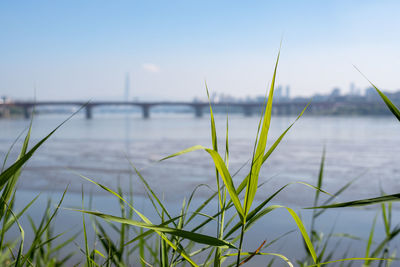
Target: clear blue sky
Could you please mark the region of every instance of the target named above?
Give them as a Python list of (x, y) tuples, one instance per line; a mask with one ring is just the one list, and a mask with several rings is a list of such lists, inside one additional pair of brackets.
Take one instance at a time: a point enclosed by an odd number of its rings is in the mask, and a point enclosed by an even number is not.
[(36, 85), (38, 99), (122, 99), (124, 92), (124, 75), (129, 72), (131, 80), (131, 95), (144, 99), (175, 99), (190, 100), (195, 96), (204, 97), (204, 78), (213, 92), (230, 94), (239, 97), (264, 94), (271, 77), (280, 41), (283, 35), (282, 55), (278, 72), (278, 83), (291, 86), (292, 95), (310, 95), (317, 92), (326, 93), (336, 86), (347, 92), (351, 82), (363, 90), (368, 84), (351, 64), (358, 66), (368, 77), (385, 90), (400, 90), (399, 76), (400, 66), (400, 1), (231, 1), (71, 1), (0, 1), (0, 94), (18, 98), (31, 98)]

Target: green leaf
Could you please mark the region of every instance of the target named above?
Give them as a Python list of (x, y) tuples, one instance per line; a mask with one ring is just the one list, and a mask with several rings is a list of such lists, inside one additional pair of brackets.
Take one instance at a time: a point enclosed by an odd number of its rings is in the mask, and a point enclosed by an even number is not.
[(400, 122), (400, 112), (398, 108), (392, 103), (388, 97), (384, 94), (368, 79), (358, 68), (354, 66), (360, 73), (364, 78), (368, 80), (368, 81), (374, 88), (378, 93), (385, 103), (389, 109), (395, 116)]
[(212, 139), (212, 146), (215, 151), (218, 151), (217, 138), (215, 123), (214, 115), (213, 114), (212, 107), (210, 99), (209, 92), (207, 85), (207, 83), (205, 83), (206, 90), (209, 104), (210, 112), (211, 129)]
[(329, 264), (340, 262), (346, 261), (350, 261), (363, 260), (363, 261), (368, 260), (373, 261), (371, 260), (387, 261), (391, 261), (391, 259), (377, 258), (347, 258), (343, 259), (340, 259), (332, 261), (324, 262), (316, 264), (310, 265), (307, 267), (312, 267), (317, 266)]
[[(168, 217), (168, 219), (170, 219), (172, 218), (169, 213), (165, 206), (163, 204), (155, 193), (145, 179), (141, 174), (137, 168), (135, 167), (131, 161), (129, 161), (130, 164), (134, 170), (137, 175), (150, 193), (153, 198), (154, 198), (161, 208), (165, 213)], [(176, 226), (175, 222), (173, 221), (172, 221), (175, 225)], [(150, 199), (150, 196), (149, 197)]]
[(103, 258), (106, 258), (101, 252), (96, 249), (94, 249), (93, 253), (94, 251), (94, 253), (99, 255)]
[[(2, 218), (4, 214), (6, 206), (4, 202), (8, 202), (14, 190), (16, 184), (20, 176), (22, 165), (18, 170), (17, 168), (14, 174), (13, 174), (7, 182), (3, 191), (0, 202), (4, 204), (0, 204), (0, 218)], [(30, 138), (31, 130), (32, 126), (33, 116), (26, 135), (19, 155), (17, 160), (23, 157), (26, 153), (28, 146)]]
[[(265, 155), (264, 154), (262, 163), (264, 164), (264, 163), (269, 157), (271, 155), (278, 145), (282, 140), (286, 134), (294, 125), (300, 118), (304, 113), (306, 109), (307, 109), (311, 102), (309, 102), (304, 108), (293, 123), (285, 130), (273, 144), (269, 149)], [(250, 174), (246, 176), (246, 177), (237, 188), (237, 192), (238, 194), (246, 187)]]
[[(367, 259), (370, 255), (370, 249), (373, 242), (373, 239), (375, 228), (377, 216), (377, 214), (374, 218), (373, 223), (371, 228), (370, 233), (367, 244), (366, 249), (365, 256)], [(367, 266), (369, 265), (369, 261), (367, 260), (366, 259), (364, 264)]]
[[(149, 219), (137, 210), (128, 202), (124, 199), (118, 194), (109, 188), (101, 184), (94, 181), (89, 178), (82, 175), (78, 174), (79, 176), (88, 181), (96, 185), (115, 196), (124, 202), (147, 224), (151, 225), (151, 223)], [(158, 235), (172, 248), (176, 251), (184, 258), (193, 266), (198, 266), (187, 254), (183, 249), (179, 248), (174, 244), (161, 232), (157, 230), (155, 230)]]
[(64, 124), (76, 114), (84, 107), (87, 105), (85, 105), (81, 107), (60, 124), (44, 138), (40, 141), (32, 148), (14, 163), (0, 174), (0, 188), (2, 188), (8, 181), (23, 165), (25, 163), (30, 159), (36, 150), (47, 140)]
[(223, 247), (236, 248), (234, 245), (229, 242), (222, 240), (209, 236), (183, 230), (179, 229), (176, 229), (164, 226), (155, 225), (133, 220), (119, 217), (98, 212), (81, 210), (74, 210), (84, 213), (90, 214), (107, 220), (139, 227), (153, 230), (173, 235), (173, 236), (177, 236), (191, 240), (198, 243), (205, 244), (213, 246), (219, 246)]
[[(311, 241), (307, 233), (306, 229), (303, 224), (301, 220), (296, 213), (291, 209), (287, 207), (285, 207), (289, 212), (295, 221), (301, 233), (309, 251), (314, 261), (314, 263), (317, 263), (317, 256), (315, 250)], [(317, 266), (319, 266), (318, 263)]]
[[(247, 256), (261, 255), (274, 256), (278, 257), (282, 259), (291, 267), (295, 266), (290, 262), (290, 260), (288, 258), (281, 254), (277, 253), (266, 253), (260, 252), (256, 253), (248, 252), (242, 252), (241, 255), (249, 255)], [(230, 253), (232, 254), (227, 254), (222, 257), (238, 256), (238, 253)]]
[(364, 199), (346, 202), (320, 206), (316, 207), (309, 207), (305, 209), (325, 209), (332, 208), (353, 207), (357, 207), (371, 205), (387, 202), (400, 201), (400, 193), (397, 194), (389, 195), (373, 198)]
[(255, 196), (257, 190), (258, 180), (260, 170), (263, 163), (263, 158), (265, 151), (270, 124), (272, 112), (273, 93), (274, 91), (275, 83), (277, 68), (279, 60), (280, 53), (279, 51), (277, 58), (268, 98), (266, 108), (265, 108), (263, 121), (260, 135), (257, 143), (257, 147), (255, 153), (253, 156), (252, 164), (249, 177), (247, 182), (246, 191), (244, 202), (244, 216), (246, 216), (250, 208)]
[(389, 109), (396, 117), (400, 122), (400, 112), (398, 108), (391, 102), (389, 98), (378, 89), (375, 85), (371, 83), (373, 87), (374, 87), (381, 97)]
[(213, 160), (214, 164), (222, 178), (230, 196), (233, 203), (238, 213), (238, 214), (242, 221), (244, 218), (243, 208), (242, 207), (236, 190), (234, 186), (232, 178), (223, 160), (217, 151), (197, 145), (181, 151), (173, 154), (164, 158), (159, 161), (162, 161), (186, 153), (198, 150), (204, 150), (209, 153)]
[[(253, 223), (269, 212), (265, 210), (262, 211), (263, 207), (267, 204), (284, 189), (289, 186), (293, 184), (300, 184), (314, 189), (322, 192), (326, 194), (330, 195), (329, 193), (325, 191), (307, 183), (303, 182), (292, 182), (283, 186), (272, 194), (255, 208), (247, 215), (246, 220), (249, 225), (246, 225), (246, 229), (250, 228)], [(225, 239), (235, 232), (235, 231), (239, 229), (241, 225), (242, 224), (238, 223), (236, 225), (231, 228), (229, 232), (225, 235)], [(267, 209), (270, 207), (266, 208)]]
[[(124, 244), (124, 246), (126, 246), (139, 240), (142, 239), (147, 236), (155, 232), (153, 231), (155, 230), (148, 230), (144, 232), (136, 236), (136, 237), (129, 241)], [(170, 220), (166, 221), (159, 225), (160, 226), (168, 225), (170, 223), (182, 217), (180, 216), (176, 216), (178, 217), (175, 217)]]

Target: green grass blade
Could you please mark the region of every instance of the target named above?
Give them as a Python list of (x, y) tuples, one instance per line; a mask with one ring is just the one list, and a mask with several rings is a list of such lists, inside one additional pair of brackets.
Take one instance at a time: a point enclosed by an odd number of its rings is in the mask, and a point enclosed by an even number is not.
[(279, 205), (271, 205), (262, 210), (258, 212), (254, 215), (248, 218), (245, 228), (246, 231), (250, 229), (254, 224), (255, 222), (270, 212), (278, 208), (279, 208), (283, 207)]
[[(154, 233), (154, 230), (148, 230), (138, 235), (134, 238), (124, 244), (124, 246), (126, 246), (139, 240), (142, 239), (151, 234)], [(170, 220), (168, 220), (159, 225), (161, 226), (166, 226), (170, 223), (179, 219), (182, 216), (179, 216), (175, 217)]]
[[(82, 175), (78, 174), (79, 176), (88, 181), (98, 186), (104, 190), (115, 196), (126, 203), (146, 224), (151, 225), (153, 225), (152, 224), (148, 218), (138, 211), (128, 202), (124, 199), (118, 194), (112, 190), (105, 186), (90, 179), (89, 178)], [(179, 252), (181, 256), (187, 260), (192, 266), (198, 266), (187, 254), (184, 250), (181, 249), (176, 246), (161, 232), (157, 230), (155, 230), (157, 234), (161, 236), (162, 239), (166, 241), (167, 244), (175, 250)]]
[(176, 229), (164, 226), (155, 225), (141, 222), (129, 219), (119, 217), (98, 212), (90, 211), (78, 210), (74, 210), (76, 211), (85, 213), (99, 217), (107, 220), (139, 227), (149, 229), (155, 230), (160, 232), (170, 234), (174, 236), (177, 236), (191, 240), (198, 243), (214, 246), (219, 246), (226, 247), (235, 248), (235, 246), (229, 242), (222, 240), (209, 236), (187, 231), (179, 229)]
[[(7, 182), (7, 183), (3, 191), (1, 198), (0, 203), (4, 202), (8, 202), (14, 190), (16, 184), (20, 176), (21, 172), (21, 166), (20, 168), (15, 170), (15, 172)], [(24, 140), (20, 153), (17, 160), (22, 158), (26, 153), (28, 146), (30, 138), (31, 131), (32, 125), (32, 119), (27, 133)], [(2, 218), (3, 217), (6, 205), (5, 206), (5, 203), (0, 205), (0, 218)]]
[[(269, 149), (265, 155), (264, 154), (262, 163), (264, 164), (264, 163), (269, 157), (271, 155), (278, 145), (282, 140), (287, 133), (294, 125), (300, 118), (304, 113), (310, 104), (312, 102), (309, 102), (295, 120), (279, 137), (273, 144)], [(238, 187), (237, 190), (238, 194), (246, 187), (250, 175), (247, 175), (246, 177), (241, 183)]]
[[(365, 254), (365, 258), (371, 257), (370, 256), (370, 249), (373, 242), (373, 239), (375, 228), (377, 218), (377, 214), (374, 218), (373, 223), (371, 227), (371, 228), (367, 244)], [(367, 266), (369, 266), (369, 261), (367, 260), (366, 259), (364, 265)]]
[[(62, 249), (67, 245), (74, 241), (80, 234), (81, 233), (78, 233), (74, 235), (70, 238), (64, 241), (53, 248), (52, 248), (50, 252), (53, 253), (58, 252), (56, 251), (61, 251), (61, 249)], [(73, 252), (74, 254), (76, 253), (74, 252)]]
[(389, 236), (388, 236), (383, 240), (380, 243), (375, 249), (372, 253), (371, 256), (373, 257), (377, 257), (384, 249), (388, 243), (392, 240), (398, 235), (400, 234), (400, 227), (398, 224), (391, 232)]
[(345, 259), (340, 259), (326, 262), (322, 262), (317, 264), (310, 265), (307, 267), (313, 267), (317, 266), (330, 264), (335, 263), (347, 261), (363, 261), (367, 260), (372, 261), (372, 260), (383, 261), (391, 261), (391, 259), (377, 258), (343, 258)]
[[(337, 191), (333, 194), (333, 196), (329, 198), (325, 201), (324, 200), (323, 205), (326, 205), (331, 202), (334, 198), (338, 196), (350, 187), (360, 176), (359, 176), (350, 181), (343, 186)], [(326, 209), (320, 209), (315, 215), (316, 218), (326, 211)]]
[[(319, 172), (317, 184), (317, 188), (322, 188), (323, 177), (326, 152), (325, 148), (324, 146), (321, 159)], [(320, 191), (316, 189), (314, 201), (314, 206), (316, 206), (318, 202), (319, 198), (319, 195)]]
[(371, 83), (373, 87), (374, 87), (381, 97), (389, 109), (396, 117), (400, 122), (400, 112), (398, 108), (391, 102), (389, 98), (378, 89), (375, 85)]
[(362, 75), (363, 75), (374, 88), (378, 93), (391, 112), (395, 115), (395, 116), (400, 122), (400, 112), (398, 108), (394, 105), (388, 97), (384, 94), (362, 73), (361, 72), (358, 68), (354, 66), (360, 73)]
[(50, 216), (47, 212), (48, 212), (48, 208), (47, 207), (45, 216), (43, 216), (42, 220), (38, 228), (36, 230), (33, 223), (32, 221), (32, 223), (33, 229), (35, 233), (35, 236), (31, 246), (23, 260), (22, 265), (27, 261), (28, 261), (33, 258), (33, 256), (37, 249), (37, 245), (41, 243), (41, 239), (43, 235), (48, 229), (50, 225), (50, 224), (56, 215), (63, 201), (68, 188), (68, 185), (67, 187), (64, 191), (61, 198), (52, 214)]
[(9, 156), (13, 148), (20, 138), (24, 132), (28, 129), (29, 129), (29, 127), (27, 128), (22, 131), (19, 134), (13, 142), (9, 148), (6, 154), (5, 155), (2, 166), (1, 171), (2, 172), (3, 172), (7, 162)]
[[(317, 262), (317, 256), (313, 245), (301, 219), (299, 217), (293, 210), (287, 207), (279, 205), (275, 205), (268, 207), (260, 213), (260, 217), (255, 217), (253, 216), (251, 220), (248, 221), (251, 223), (255, 223), (251, 221), (254, 220), (258, 219), (269, 212), (278, 208), (283, 208), (287, 210), (290, 214), (294, 220), (296, 224), (302, 235), (303, 239), (306, 244), (307, 248), (309, 251), (315, 263)], [(229, 234), (225, 235), (225, 239), (226, 239), (228, 235)], [(228, 233), (231, 234), (231, 232)]]
[(232, 178), (224, 162), (218, 152), (214, 150), (198, 145), (181, 151), (161, 159), (161, 161), (186, 153), (198, 150), (204, 150), (209, 153), (213, 160), (214, 164), (222, 178), (230, 196), (233, 203), (238, 213), (238, 214), (242, 221), (244, 218), (244, 213), (236, 190), (234, 186)]
[(283, 186), (279, 189), (273, 194), (264, 201), (261, 203), (253, 210), (249, 213), (247, 219), (250, 219), (255, 215), (268, 203), (285, 188), (291, 185), (298, 184), (303, 185), (307, 187), (309, 187), (317, 191), (331, 196), (331, 194), (320, 188), (314, 186), (310, 184), (303, 182), (291, 182)]
[(223, 160), (217, 152), (213, 150), (204, 148), (210, 154), (214, 161), (214, 163), (223, 180), (232, 201), (238, 213), (238, 214), (242, 221), (244, 220), (245, 215), (240, 201), (231, 176)]
[(119, 252), (116, 245), (112, 242), (111, 238), (101, 224), (98, 224), (97, 227), (98, 231), (96, 233), (106, 252), (107, 250), (108, 252), (108, 258), (107, 260), (114, 263), (114, 265), (119, 266), (123, 266), (123, 263), (119, 260), (120, 258)]
[(203, 150), (204, 148), (204, 147), (200, 145), (196, 145), (180, 151), (176, 153), (170, 155), (159, 160), (160, 162), (177, 156), (181, 156), (180, 155), (195, 151), (199, 150)]
[(280, 53), (279, 51), (277, 58), (268, 98), (266, 108), (265, 108), (263, 121), (260, 135), (257, 143), (257, 147), (254, 156), (253, 154), (253, 159), (249, 177), (246, 188), (246, 192), (244, 202), (244, 216), (246, 216), (250, 208), (255, 196), (257, 189), (259, 172), (263, 163), (263, 158), (265, 151), (270, 124), (271, 117), (272, 113), (272, 109), (273, 95), (275, 84), (276, 75), (279, 59)]
[[(293, 267), (295, 266), (290, 262), (290, 260), (288, 258), (281, 254), (277, 253), (266, 253), (260, 252), (256, 253), (248, 252), (242, 252), (241, 255), (246, 256), (263, 255), (271, 256), (275, 256), (280, 258), (285, 261), (288, 266)], [(232, 254), (227, 254), (222, 257), (227, 257), (236, 256), (239, 254), (237, 253), (230, 253)]]
[(19, 159), (0, 174), (0, 188), (4, 186), (8, 181), (32, 156), (39, 147), (46, 141), (64, 124), (82, 109), (85, 106), (82, 106), (59, 125), (45, 137), (41, 140), (33, 147)]
[(400, 193), (397, 194), (389, 195), (379, 197), (364, 199), (346, 202), (320, 206), (316, 207), (309, 207), (305, 209), (321, 209), (337, 208), (348, 207), (357, 207), (371, 205), (383, 203), (388, 202), (400, 201)]
[[(196, 213), (201, 212), (201, 211), (217, 194), (217, 192), (215, 192), (207, 199), (197, 207), (197, 208), (189, 218), (185, 221), (185, 225), (189, 224), (189, 223), (196, 215)], [(209, 188), (209, 186), (205, 184), (199, 184), (201, 185), (197, 185), (192, 192), (189, 198), (187, 206), (187, 209), (185, 213), (185, 218), (187, 217), (188, 211), (189, 208), (195, 193), (200, 187), (204, 186)]]
[[(254, 220), (254, 216), (256, 216), (263, 208), (266, 205), (284, 189), (289, 186), (295, 184), (299, 184), (304, 185), (313, 189), (318, 190), (326, 194), (330, 195), (329, 193), (310, 184), (303, 182), (292, 182), (283, 186), (266, 199), (250, 212), (247, 216), (246, 221), (251, 221), (255, 222)], [(237, 230), (241, 227), (241, 223), (238, 223), (234, 226), (233, 226), (225, 236), (224, 239), (226, 239)], [(257, 220), (261, 218), (262, 217), (257, 217)]]
[(212, 146), (215, 151), (218, 151), (217, 136), (216, 132), (215, 121), (214, 117), (211, 103), (210, 99), (209, 92), (206, 81), (205, 84), (208, 99), (210, 112), (211, 129), (212, 139)]
[[(172, 218), (169, 213), (165, 206), (163, 204), (155, 193), (145, 179), (141, 174), (137, 168), (135, 167), (131, 161), (129, 161), (129, 162), (131, 166), (134, 170), (137, 175), (145, 186), (148, 191), (149, 191), (151, 195), (156, 201), (166, 215), (167, 215), (168, 219), (172, 219)], [(172, 222), (175, 224), (175, 223), (173, 220)]]
[[(167, 245), (165, 241), (161, 238), (160, 239), (160, 266), (164, 267), (168, 267), (169, 266), (168, 255)], [(164, 212), (162, 212), (162, 223), (165, 223), (164, 218)], [(143, 258), (144, 257), (143, 253), (141, 253), (141, 257)], [(141, 230), (143, 230), (142, 228)]]
[[(121, 224), (121, 226), (119, 230), (119, 260), (123, 262), (124, 246), (126, 234), (127, 225), (123, 224)], [(121, 217), (126, 217), (127, 215), (125, 209), (125, 205), (123, 201), (119, 200), (121, 215)], [(119, 185), (118, 187), (118, 191), (121, 196), (123, 196), (122, 189)]]
[[(87, 236), (86, 226), (85, 219), (85, 214), (82, 213), (82, 217), (83, 231), (84, 235), (85, 249), (86, 263), (88, 267), (92, 266), (91, 265), (89, 249), (88, 241)], [(82, 209), (84, 209), (84, 197), (83, 184), (82, 187)]]
[[(17, 258), (16, 256), (15, 266), (21, 266), (24, 264), (20, 264), (20, 262), (22, 258), (23, 247), (25, 239), (24, 240), (25, 234), (25, 233), (23, 229), (18, 220), (18, 219), (9, 206), (8, 207), (6, 202), (7, 209), (14, 218), (20, 232), (21, 239), (20, 244), (18, 251)], [(3, 249), (3, 248), (4, 247), (0, 248)], [(12, 253), (11, 250), (10, 252)], [(0, 254), (2, 254), (1, 252)]]
[[(301, 233), (309, 251), (313, 259), (314, 263), (317, 263), (317, 256), (313, 245), (303, 224), (301, 220), (294, 210), (291, 209), (287, 207), (285, 207), (289, 212), (295, 221)], [(317, 266), (319, 266), (318, 263)]]
[[(208, 218), (199, 224), (190, 231), (196, 232), (197, 231), (209, 223), (209, 222), (213, 220), (214, 219), (210, 219), (213, 218), (214, 218), (218, 217), (221, 213), (221, 211), (220, 211), (216, 213), (209, 218)], [(227, 210), (234, 206), (231, 202), (230, 204), (227, 205), (225, 209)], [(236, 212), (236, 214), (232, 216), (234, 217), (238, 214)]]
[[(386, 213), (386, 207), (385, 203), (382, 203), (381, 206), (383, 221), (384, 222), (385, 232), (387, 236), (390, 235), (390, 222), (388, 218), (388, 215)], [(389, 211), (390, 213), (390, 210)]]
[[(323, 178), (325, 159), (326, 153), (325, 146), (324, 146), (321, 159), (319, 173), (317, 183), (317, 187), (320, 188), (322, 187)], [(310, 233), (311, 237), (311, 241), (314, 242), (314, 237), (313, 233), (314, 231), (315, 221), (317, 217), (317, 210), (313, 210), (311, 220)], [(316, 190), (314, 200), (314, 206), (317, 206), (319, 198), (319, 190)]]
[(33, 200), (32, 200), (19, 212), (14, 216), (8, 220), (5, 224), (5, 225), (2, 230), (2, 232), (7, 232), (12, 225), (16, 222), (15, 219), (19, 219), (29, 208), (37, 199), (40, 195), (39, 193)]

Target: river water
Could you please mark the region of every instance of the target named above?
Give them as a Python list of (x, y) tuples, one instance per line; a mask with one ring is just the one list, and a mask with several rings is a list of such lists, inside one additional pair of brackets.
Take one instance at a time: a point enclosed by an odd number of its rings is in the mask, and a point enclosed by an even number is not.
[[(188, 197), (197, 184), (207, 184), (215, 191), (215, 171), (210, 155), (200, 150), (161, 162), (159, 159), (194, 145), (211, 146), (209, 117), (194, 118), (192, 113), (184, 114), (152, 113), (150, 119), (142, 119), (139, 113), (125, 114), (95, 114), (93, 120), (86, 120), (83, 114), (76, 115), (54, 134), (36, 153), (24, 168), (18, 187), (22, 193), (17, 203), (26, 203), (28, 198), (39, 192), (57, 198), (69, 184), (66, 206), (79, 205), (81, 186), (87, 192), (92, 192), (101, 204), (95, 209), (113, 212), (112, 198), (77, 175), (84, 175), (115, 189), (119, 185), (128, 193), (132, 180), (134, 196), (144, 198), (143, 186), (134, 174), (130, 162), (138, 169), (157, 193), (178, 212), (182, 199)], [(261, 201), (287, 183), (297, 181), (316, 184), (322, 152), (325, 146), (326, 156), (323, 187), (326, 191), (333, 193), (353, 178), (358, 178), (336, 201), (340, 201), (379, 196), (381, 187), (387, 194), (400, 192), (398, 156), (400, 152), (400, 123), (392, 117), (330, 117), (304, 116), (298, 121), (264, 165), (260, 175), (260, 183), (266, 182), (257, 192), (256, 201)], [(234, 178), (236, 185), (246, 176), (249, 166), (244, 164), (251, 158), (259, 117), (247, 117), (234, 114), (229, 117), (229, 170), (233, 173), (242, 168)], [(338, 229), (343, 232), (349, 231), (364, 237), (368, 235), (372, 220), (377, 210), (372, 208), (362, 210), (356, 209), (337, 211), (321, 219), (320, 227), (328, 232), (332, 226), (332, 221), (336, 220)], [(274, 203), (288, 206), (300, 211), (307, 218), (307, 211), (300, 209), (312, 205), (314, 190), (296, 183), (275, 198)], [(22, 119), (1, 119), (0, 124), (0, 153), (4, 155), (18, 134), (29, 125), (29, 121)], [(36, 143), (60, 123), (67, 116), (59, 115), (37, 115), (33, 123), (31, 144)], [(254, 231), (272, 232), (276, 235), (296, 226), (287, 215), (274, 215), (268, 219), (268, 230), (260, 226)], [(295, 117), (276, 116), (272, 117), (268, 146), (294, 121)], [(219, 148), (222, 156), (225, 149), (226, 115), (216, 114), (216, 120)], [(286, 242), (283, 249), (294, 255), (302, 255), (291, 242)], [(210, 190), (205, 187), (198, 192), (199, 201), (210, 194)], [(255, 233), (249, 241), (254, 250), (260, 242)], [(15, 161), (21, 142), (17, 143), (9, 157)], [(355, 240), (355, 251), (364, 251), (365, 243)], [(147, 210), (147, 204), (140, 204)], [(377, 238), (384, 233), (377, 232)]]

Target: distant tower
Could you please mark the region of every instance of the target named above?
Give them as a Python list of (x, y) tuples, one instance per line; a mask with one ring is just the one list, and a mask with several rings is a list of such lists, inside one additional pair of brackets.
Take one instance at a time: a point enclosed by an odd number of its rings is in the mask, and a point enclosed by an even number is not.
[(129, 101), (130, 87), (130, 80), (129, 73), (126, 73), (125, 80), (125, 92), (124, 99), (125, 101)]

